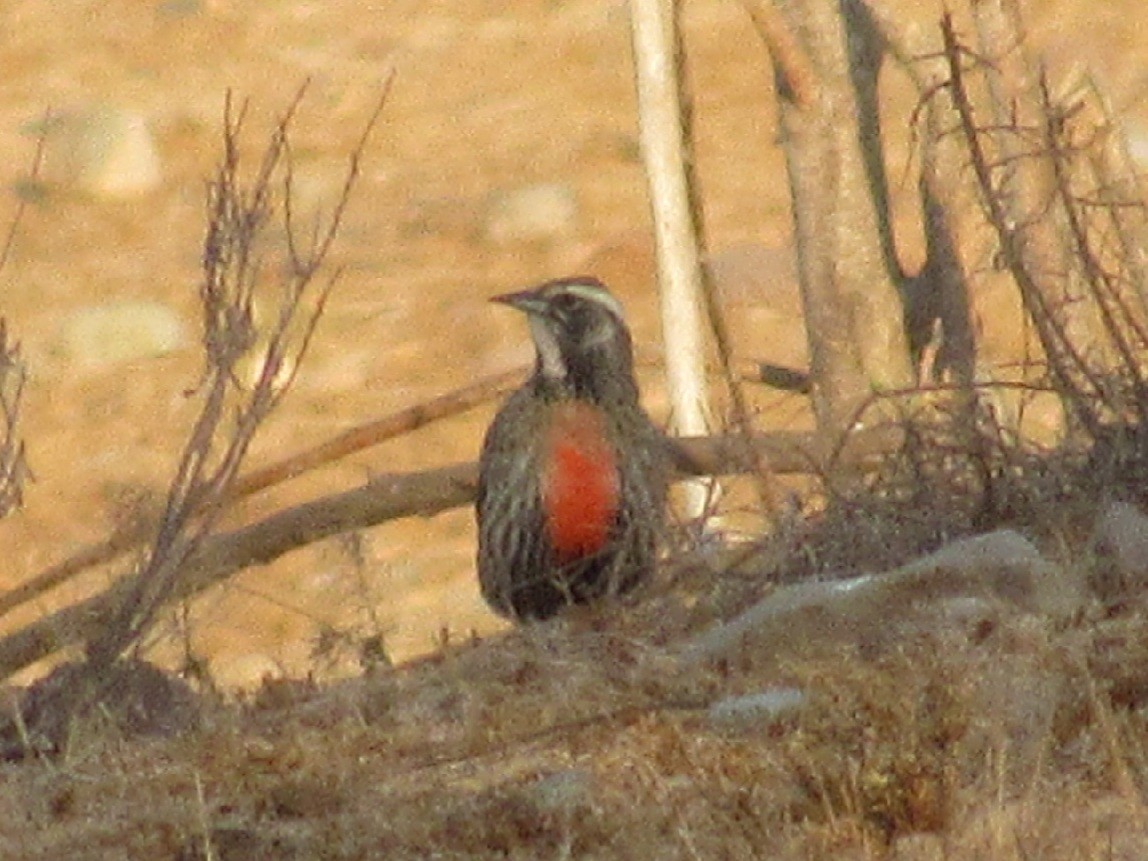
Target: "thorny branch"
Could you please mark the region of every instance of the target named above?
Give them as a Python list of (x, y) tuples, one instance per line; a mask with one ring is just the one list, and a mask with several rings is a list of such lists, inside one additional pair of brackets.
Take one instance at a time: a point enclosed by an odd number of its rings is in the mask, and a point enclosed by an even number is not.
[[(977, 124), (965, 79), (964, 52), (955, 31), (951, 15), (946, 14), (942, 20), (942, 34), (951, 77), (950, 89), (962, 132), (967, 144), (979, 192), (990, 222), (999, 239), (1002, 257), (1018, 287), (1022, 301), (1038, 334), (1055, 384), (1066, 406), (1072, 407), (1079, 404), (1071, 365), (1076, 363), (1078, 371), (1088, 375), (1074, 350), (1064, 326), (1060, 324), (1053, 307), (1026, 260), (1023, 230), (1028, 225), (1018, 222), (1006, 207), (1006, 197), (994, 179), (991, 158), (981, 141), (981, 130)], [(1079, 410), (1078, 418), (1093, 434), (1097, 430), (1091, 414)], [(1095, 390), (1095, 379), (1088, 381)]]
[[(200, 286), (205, 366), (197, 391), (203, 403), (170, 486), (155, 538), (138, 573), (134, 575), (111, 621), (88, 644), (88, 657), (96, 668), (107, 664), (141, 640), (160, 610), (178, 590), (177, 581), (186, 562), (210, 535), (255, 434), (289, 389), (299, 360), (307, 349), (337, 272), (319, 288), (314, 283), (338, 232), (370, 132), (376, 124), (387, 93), (386, 85), (353, 153), (340, 198), (329, 221), (304, 248), (298, 244), (292, 211), (291, 126), (307, 89), (304, 84), (279, 120), (251, 181), (245, 182), (239, 148), (247, 112), (246, 104), (236, 108), (229, 93), (225, 104), (222, 160), (207, 189), (207, 228), (202, 259), (203, 279)], [(278, 216), (285, 227), (287, 263), (275, 278), (262, 256), (269, 228)], [(276, 314), (264, 328), (257, 319), (256, 299), (270, 295), (277, 297)], [(255, 353), (260, 373), (249, 389), (241, 380), (240, 363)], [(292, 337), (299, 324), (303, 334)]]

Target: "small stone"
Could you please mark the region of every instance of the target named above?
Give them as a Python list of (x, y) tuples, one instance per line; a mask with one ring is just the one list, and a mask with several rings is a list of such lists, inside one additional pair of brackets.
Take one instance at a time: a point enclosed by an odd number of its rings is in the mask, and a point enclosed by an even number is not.
[(803, 690), (792, 687), (772, 687), (759, 692), (745, 695), (726, 697), (712, 704), (708, 710), (707, 716), (712, 724), (723, 729), (759, 729), (775, 726), (794, 717), (807, 701)]
[(1089, 583), (1092, 590), (1101, 600), (1112, 600), (1133, 591), (1138, 591), (1148, 584), (1148, 517), (1132, 504), (1116, 502), (1108, 505), (1097, 519), (1092, 538), (1092, 545), (1096, 560), (1096, 566)]
[(523, 243), (549, 243), (568, 237), (575, 232), (579, 218), (579, 208), (574, 191), (563, 183), (541, 183), (493, 192), (485, 203), (481, 231), (484, 239), (496, 245), (509, 245)]
[(188, 328), (176, 312), (165, 305), (154, 302), (116, 302), (87, 307), (74, 312), (63, 322), (52, 350), (66, 361), (90, 368), (98, 368), (138, 359), (163, 355), (187, 347), (191, 340)]
[(136, 197), (154, 190), (162, 180), (161, 162), (146, 117), (137, 112), (105, 105), (99, 105), (52, 114), (40, 123), (33, 124), (29, 130), (32, 134), (43, 135), (44, 145), (43, 179), (67, 190), (81, 191), (98, 198), (117, 199)]

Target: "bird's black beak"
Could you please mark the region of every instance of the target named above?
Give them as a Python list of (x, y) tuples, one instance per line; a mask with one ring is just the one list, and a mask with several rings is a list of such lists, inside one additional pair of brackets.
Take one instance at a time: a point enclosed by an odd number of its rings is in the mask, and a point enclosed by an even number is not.
[(492, 297), (490, 301), (504, 304), (530, 315), (536, 315), (543, 316), (547, 314), (549, 307), (549, 301), (539, 295), (537, 291), (531, 290), (516, 292), (504, 294)]

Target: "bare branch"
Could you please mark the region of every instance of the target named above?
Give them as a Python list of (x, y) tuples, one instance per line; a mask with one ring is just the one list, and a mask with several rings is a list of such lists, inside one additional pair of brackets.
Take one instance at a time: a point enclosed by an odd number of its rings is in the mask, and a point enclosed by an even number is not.
[(991, 159), (981, 139), (981, 130), (977, 125), (966, 82), (964, 61), (966, 54), (959, 41), (950, 14), (942, 19), (942, 32), (950, 73), (950, 90), (969, 153), (980, 196), (990, 223), (999, 238), (1002, 257), (1018, 287), (1022, 301), (1040, 339), (1048, 365), (1063, 402), (1093, 435), (1098, 431), (1096, 419), (1089, 411), (1080, 409), (1081, 398), (1076, 395), (1076, 373), (1083, 375), (1092, 391), (1100, 391), (1101, 386), (1074, 350), (1070, 336), (1057, 317), (1053, 304), (1034, 274), (1033, 266), (1040, 263), (1029, 254), (1035, 249), (1024, 241), (1023, 232), (1031, 223), (1032, 213), (1022, 219), (1018, 213), (1008, 209), (992, 172)]
[[(385, 441), (470, 409), (520, 384), (527, 374), (527, 369), (516, 369), (475, 383), (351, 429), (319, 445), (238, 478), (225, 498), (228, 504)], [(88, 568), (107, 563), (139, 546), (154, 533), (155, 521), (135, 520), (127, 523), (108, 540), (90, 545), (17, 587), (0, 595), (0, 616), (60, 585)]]
[(760, 37), (768, 49), (780, 82), (779, 87), (783, 95), (800, 109), (805, 110), (813, 107), (819, 95), (817, 77), (810, 59), (770, 0), (742, 0), (742, 4), (749, 15)]
[[(362, 488), (310, 501), (233, 532), (208, 536), (186, 554), (182, 568), (171, 579), (167, 601), (185, 600), (253, 565), (265, 564), (296, 548), (340, 533), (367, 528), (401, 517), (428, 516), (472, 502), (477, 481), (477, 464), (465, 463), (412, 474), (379, 476)], [(120, 581), (107, 591), (38, 620), (0, 640), (0, 679), (71, 644), (99, 635), (126, 602), (132, 601), (148, 571)], [(835, 462), (866, 469), (875, 467), (901, 444), (901, 431), (889, 426), (851, 435), (843, 448), (826, 449), (819, 436), (795, 432), (780, 432), (753, 437), (752, 446), (766, 457), (778, 473), (830, 470)], [(737, 473), (746, 470), (746, 439), (737, 437), (674, 439), (674, 460), (681, 475), (713, 475)]]
[(24, 483), (29, 475), (23, 442), (18, 434), (26, 375), (26, 369), (20, 353), (19, 344), (9, 339), (6, 320), (0, 316), (0, 519), (22, 504)]
[[(701, 302), (703, 277), (699, 247), (698, 227), (691, 204), (687, 151), (678, 64), (678, 34), (674, 0), (631, 0), (630, 5), (641, 145), (649, 188), (656, 244), (663, 329), (666, 346), (666, 374), (672, 409), (671, 423), (678, 433), (697, 435), (706, 433), (709, 401), (704, 365), (704, 325)], [(703, 485), (692, 486), (686, 505), (690, 518), (701, 515), (709, 493)]]
[(24, 183), (25, 189), (19, 194), (17, 207), (4, 238), (3, 244), (0, 248), (0, 273), (5, 268), (8, 262), (26, 210), (30, 192), (36, 186), (44, 161), (48, 122), (51, 117), (51, 109), (45, 112), (44, 119), (40, 125), (40, 131), (38, 135), (30, 172)]

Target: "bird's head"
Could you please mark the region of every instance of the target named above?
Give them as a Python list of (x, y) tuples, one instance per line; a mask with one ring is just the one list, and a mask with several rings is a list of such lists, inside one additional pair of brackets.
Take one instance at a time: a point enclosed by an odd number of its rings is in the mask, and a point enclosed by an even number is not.
[(550, 390), (592, 399), (621, 398), (637, 401), (637, 391), (633, 373), (633, 357), (631, 340), (620, 303), (599, 280), (591, 277), (579, 277), (550, 281), (534, 289), (497, 296), (491, 299), (524, 312), (528, 317), (537, 354), (536, 377), (539, 384)]

